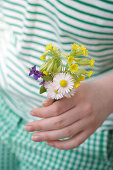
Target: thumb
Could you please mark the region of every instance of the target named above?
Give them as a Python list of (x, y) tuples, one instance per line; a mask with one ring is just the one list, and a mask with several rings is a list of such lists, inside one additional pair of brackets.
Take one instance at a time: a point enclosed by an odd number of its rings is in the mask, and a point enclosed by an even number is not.
[(42, 103), (43, 106), (46, 107), (50, 105), (54, 102), (54, 99), (46, 98), (48, 99), (45, 99)]

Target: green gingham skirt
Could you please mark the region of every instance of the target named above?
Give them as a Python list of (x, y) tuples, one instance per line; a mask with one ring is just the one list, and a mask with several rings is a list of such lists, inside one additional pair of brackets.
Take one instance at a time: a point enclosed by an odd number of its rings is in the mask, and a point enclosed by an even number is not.
[(36, 143), (32, 142), (31, 137), (32, 133), (26, 132), (25, 129), (25, 125), (27, 122), (17, 115), (9, 108), (5, 102), (5, 100), (2, 95), (0, 98), (0, 170), (113, 170), (113, 131), (111, 130), (98, 130), (92, 135), (82, 144), (78, 147), (74, 149), (70, 150), (60, 150), (46, 145), (46, 142), (42, 142)]

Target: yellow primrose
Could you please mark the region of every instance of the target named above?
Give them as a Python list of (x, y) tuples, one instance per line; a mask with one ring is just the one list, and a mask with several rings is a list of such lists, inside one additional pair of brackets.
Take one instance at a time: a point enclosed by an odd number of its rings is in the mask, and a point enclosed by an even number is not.
[(89, 79), (93, 73), (93, 71), (89, 71), (88, 74)]
[(58, 47), (53, 47), (54, 52), (57, 48)]
[(86, 49), (84, 51), (83, 49), (83, 54), (86, 58), (88, 55), (88, 50)]
[(83, 44), (80, 48), (81, 52), (82, 50), (83, 55), (87, 57), (88, 55), (88, 51)]
[(57, 47), (53, 47), (53, 51), (58, 51), (60, 49)]
[(76, 82), (76, 83), (80, 83), (80, 81), (84, 81), (85, 80), (85, 76), (83, 74)]
[(46, 46), (45, 51), (52, 50), (52, 44), (50, 44)]
[(43, 71), (43, 74), (47, 75), (49, 74), (45, 71)]
[(83, 75), (78, 79), (77, 79), (76, 83), (81, 83), (79, 82), (85, 80), (85, 76)]
[(43, 61), (46, 60), (46, 57), (42, 55), (41, 57), (40, 55), (40, 59)]
[(85, 80), (85, 76), (83, 74), (79, 79), (81, 80), (79, 81), (84, 81)]
[(79, 78), (76, 82), (76, 83), (80, 83), (80, 79)]
[(80, 85), (81, 84), (76, 84), (75, 82), (74, 89), (75, 89), (79, 87)]
[(68, 59), (68, 63), (71, 64), (73, 62), (74, 58), (74, 56), (69, 56)]
[(96, 61), (92, 58), (89, 63), (90, 63), (90, 65), (93, 69), (94, 66), (94, 62)]
[(81, 52), (82, 51), (86, 49), (84, 45), (83, 44), (80, 48)]
[(72, 72), (76, 72), (78, 69), (78, 65), (76, 64), (72, 64), (70, 67), (70, 71)]
[(79, 45), (74, 43), (75, 44), (72, 44), (73, 49), (75, 50), (79, 50)]

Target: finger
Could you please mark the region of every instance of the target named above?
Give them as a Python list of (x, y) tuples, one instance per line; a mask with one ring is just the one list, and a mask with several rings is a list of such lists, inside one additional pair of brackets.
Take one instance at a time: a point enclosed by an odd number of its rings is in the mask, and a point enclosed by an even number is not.
[(45, 99), (42, 103), (44, 107), (46, 107), (52, 104), (54, 101), (55, 100), (51, 99), (47, 98), (49, 99)]
[[(90, 119), (88, 123), (88, 119), (87, 121), (86, 118), (83, 120), (81, 120), (76, 123), (73, 124), (65, 128), (57, 130), (42, 132), (34, 133), (32, 137), (32, 140), (36, 142), (45, 141), (52, 140), (56, 140), (69, 137), (72, 136), (73, 136), (79, 133), (87, 128), (90, 122)], [(91, 124), (90, 125), (91, 127)]]
[(35, 116), (43, 118), (47, 118), (60, 115), (61, 114), (64, 112), (65, 112), (75, 106), (77, 102), (77, 98), (73, 98), (73, 97), (71, 98), (64, 98), (59, 101), (54, 102), (54, 103), (49, 106), (45, 107), (32, 109), (30, 113), (32, 116)]
[(69, 139), (63, 141), (59, 140), (53, 141), (49, 141), (48, 140), (47, 145), (50, 146), (63, 150), (66, 150), (73, 149), (77, 147), (81, 144), (93, 133), (91, 129), (87, 129), (87, 130), (81, 132)]
[(31, 122), (26, 125), (27, 126), (26, 129), (26, 131), (28, 126), (29, 128), (29, 126), (33, 128), (29, 129), (28, 127), (28, 131), (34, 131), (47, 130), (45, 131), (50, 130), (54, 130), (61, 129), (72, 124), (77, 121), (83, 118), (86, 114), (85, 115), (83, 111), (82, 113), (80, 107), (78, 107), (74, 108), (76, 107), (73, 108), (70, 110), (56, 117), (52, 117), (44, 119)]

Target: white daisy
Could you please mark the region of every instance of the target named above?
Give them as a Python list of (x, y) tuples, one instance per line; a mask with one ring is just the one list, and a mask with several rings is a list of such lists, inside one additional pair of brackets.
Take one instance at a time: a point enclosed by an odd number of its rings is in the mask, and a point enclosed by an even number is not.
[(47, 90), (49, 87), (50, 85), (51, 87), (51, 82), (53, 81), (46, 81), (44, 82), (44, 86)]
[(74, 96), (74, 95), (76, 91), (74, 88), (73, 88), (70, 92), (65, 94), (65, 97), (70, 98), (73, 96)]
[(69, 74), (67, 73), (60, 73), (56, 75), (53, 79), (53, 84), (55, 89), (59, 91), (58, 92), (64, 95), (67, 93), (68, 93), (73, 89), (74, 85), (73, 77)]
[(48, 92), (47, 96), (48, 98), (57, 99), (57, 100), (63, 98), (63, 94), (58, 92), (59, 91), (55, 89), (53, 85), (53, 83), (50, 83), (49, 87), (48, 85)]

